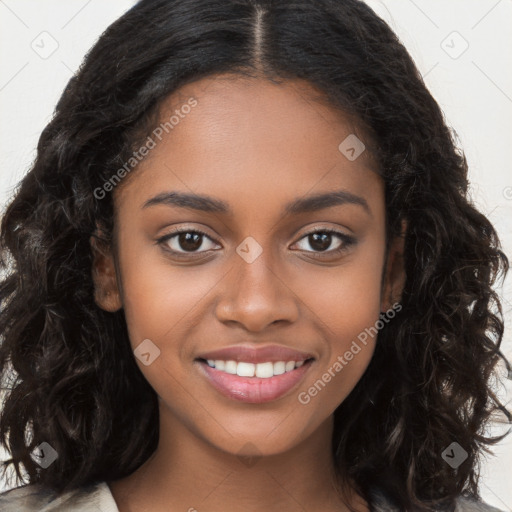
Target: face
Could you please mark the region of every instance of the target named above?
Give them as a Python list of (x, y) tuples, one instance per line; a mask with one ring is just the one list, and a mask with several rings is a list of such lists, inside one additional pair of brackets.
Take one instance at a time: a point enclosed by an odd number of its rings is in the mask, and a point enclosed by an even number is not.
[(109, 311), (124, 308), (131, 344), (141, 371), (159, 396), (160, 413), (170, 423), (229, 453), (240, 453), (249, 446), (264, 455), (281, 453), (299, 444), (328, 424), (336, 407), (345, 399), (362, 376), (372, 357), (376, 338), (361, 336), (399, 296), (403, 275), (400, 264), (401, 244), (393, 241), (385, 266), (385, 186), (367, 149), (357, 156), (364, 135), (342, 114), (312, 99), (315, 90), (301, 80), (275, 85), (263, 80), (219, 76), (188, 84), (168, 98), (161, 112), (163, 123), (178, 111), (167, 130), (152, 132), (153, 147), (129, 177), (114, 190), (116, 246), (102, 253), (93, 242), (97, 305)]

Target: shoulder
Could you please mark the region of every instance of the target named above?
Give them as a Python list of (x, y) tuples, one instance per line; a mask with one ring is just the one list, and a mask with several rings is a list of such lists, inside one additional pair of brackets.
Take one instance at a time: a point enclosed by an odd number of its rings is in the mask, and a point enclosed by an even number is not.
[[(456, 499), (456, 502), (454, 512), (505, 512), (504, 510), (496, 508), (484, 502), (479, 501), (472, 497), (460, 496)], [(390, 499), (382, 489), (374, 487), (370, 491), (372, 505), (370, 509), (373, 512), (402, 512), (400, 508)]]
[(94, 512), (119, 512), (109, 488), (105, 481), (72, 490), (58, 496), (56, 492), (39, 484), (32, 484), (19, 487), (0, 493), (0, 511), (5, 512)]
[(499, 509), (485, 503), (486, 502), (479, 501), (473, 498), (465, 497), (462, 496), (457, 499), (457, 502), (455, 512), (505, 512), (501, 509)]

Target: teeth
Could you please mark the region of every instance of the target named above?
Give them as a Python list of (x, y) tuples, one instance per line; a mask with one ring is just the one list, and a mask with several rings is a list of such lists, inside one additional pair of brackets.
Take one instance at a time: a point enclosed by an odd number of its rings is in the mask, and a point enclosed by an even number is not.
[(273, 363), (271, 362), (265, 362), (267, 363), (262, 363), (256, 364), (255, 371), (255, 373), (256, 377), (263, 378), (268, 378), (273, 376), (274, 375), (273, 370)]
[(279, 361), (281, 362), (275, 362), (273, 365), (273, 374), (276, 375), (280, 375), (286, 372), (285, 368), (286, 364), (284, 361)]
[(247, 377), (253, 377), (255, 372), (255, 365), (251, 363), (239, 362), (237, 366), (237, 374), (238, 376)]
[(249, 377), (268, 378), (288, 372), (300, 367), (304, 364), (304, 361), (283, 361), (258, 363), (238, 362), (231, 360), (226, 361), (222, 360), (211, 360), (207, 360), (207, 364), (211, 367), (229, 374), (245, 377)]
[(293, 370), (295, 367), (295, 362), (293, 361), (288, 361), (287, 363), (286, 361), (285, 370), (287, 372)]
[(224, 371), (229, 374), (237, 374), (237, 364), (236, 362), (231, 360), (226, 362)]

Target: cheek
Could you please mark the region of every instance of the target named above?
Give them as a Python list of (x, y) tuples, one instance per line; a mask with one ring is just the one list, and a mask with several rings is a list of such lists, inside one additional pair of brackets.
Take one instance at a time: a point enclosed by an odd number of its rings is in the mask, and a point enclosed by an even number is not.
[(337, 340), (345, 340), (357, 334), (376, 321), (379, 317), (381, 302), (381, 284), (384, 259), (383, 241), (370, 239), (346, 258), (340, 266), (328, 268), (312, 266), (310, 271), (302, 273), (299, 279), (295, 280), (294, 290), (304, 298), (307, 305), (314, 314), (322, 320), (332, 346), (337, 346)]
[(313, 317), (324, 341), (324, 355), (319, 362), (317, 369), (300, 391), (299, 402), (303, 404), (311, 403), (314, 409), (320, 408), (326, 414), (333, 411), (350, 393), (362, 376), (372, 357), (376, 341), (375, 328), (380, 312), (381, 281), (384, 255), (383, 247), (380, 243), (370, 244), (346, 260), (345, 264), (328, 272), (317, 271), (301, 281), (302, 293), (307, 299), (307, 306), (313, 313)]
[(214, 271), (206, 272), (192, 266), (172, 266), (163, 255), (155, 254), (145, 255), (144, 264), (140, 264), (141, 258), (136, 258), (136, 251), (127, 250), (122, 263), (123, 285), (123, 300), (125, 315), (132, 344), (137, 344), (139, 340), (148, 338), (158, 345), (163, 345), (168, 339), (180, 339), (181, 333), (189, 333), (198, 323), (204, 302), (215, 288), (219, 276)]

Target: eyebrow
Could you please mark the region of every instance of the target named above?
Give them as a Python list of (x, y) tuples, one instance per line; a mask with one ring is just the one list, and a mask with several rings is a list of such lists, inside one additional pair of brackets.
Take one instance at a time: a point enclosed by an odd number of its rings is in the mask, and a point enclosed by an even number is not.
[[(339, 205), (352, 204), (361, 206), (367, 213), (371, 215), (371, 211), (367, 202), (364, 198), (351, 193), (345, 190), (339, 190), (330, 192), (317, 194), (305, 197), (296, 199), (286, 204), (283, 210), (283, 214), (297, 214), (313, 212)], [(156, 205), (165, 205), (174, 206), (206, 212), (227, 214), (232, 215), (233, 213), (228, 203), (216, 198), (200, 194), (172, 191), (161, 193), (146, 201), (141, 209)]]

